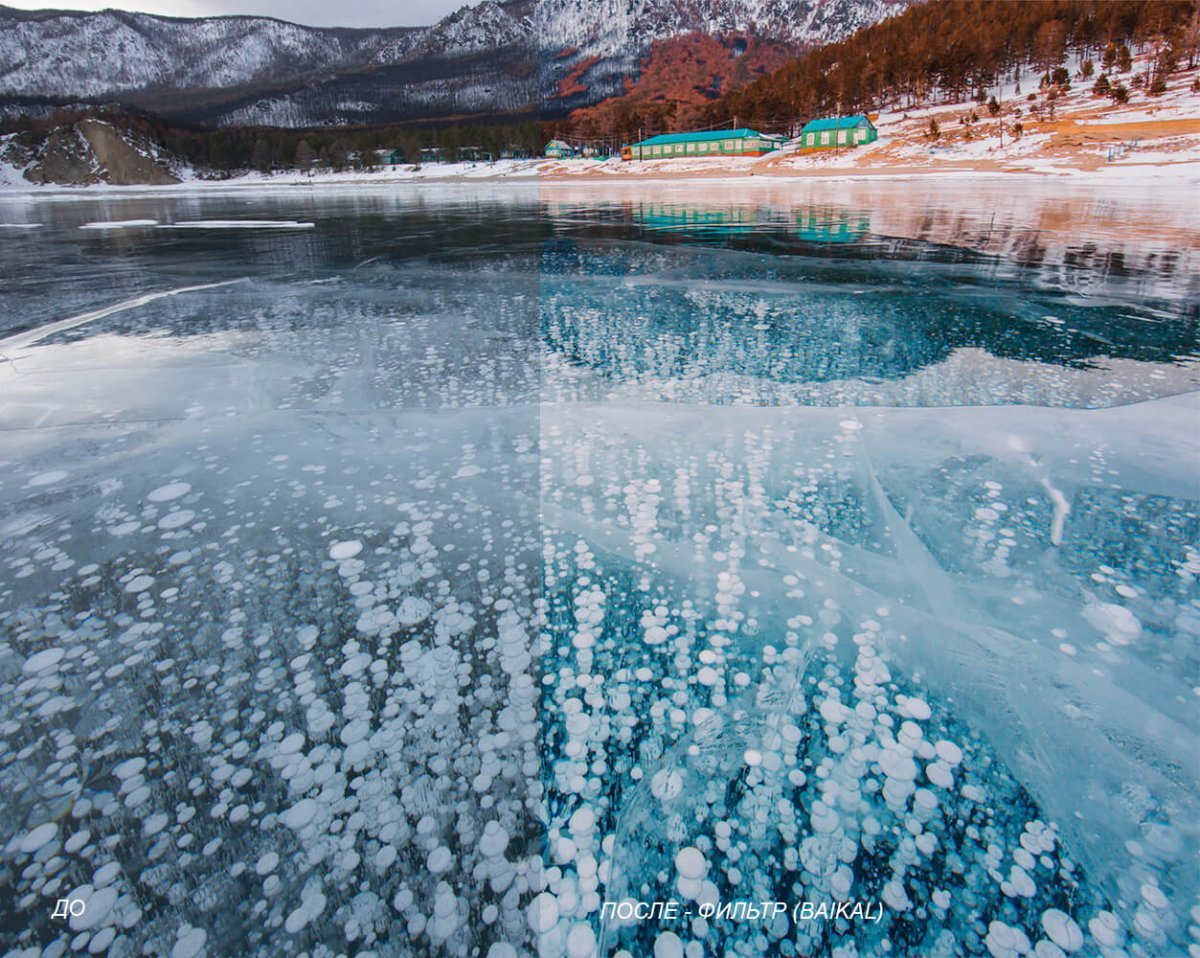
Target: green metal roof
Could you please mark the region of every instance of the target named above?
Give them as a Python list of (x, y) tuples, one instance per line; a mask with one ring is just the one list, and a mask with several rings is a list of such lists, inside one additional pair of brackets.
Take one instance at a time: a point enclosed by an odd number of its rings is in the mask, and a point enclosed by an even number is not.
[(858, 126), (865, 121), (869, 124), (869, 119), (863, 114), (851, 116), (819, 119), (811, 121), (803, 127), (801, 133), (826, 131), (831, 130), (850, 129)]
[(763, 134), (748, 128), (739, 128), (728, 130), (717, 130), (683, 133), (671, 133), (658, 135), (635, 144), (640, 146), (687, 142), (695, 142), (744, 138), (765, 138)]

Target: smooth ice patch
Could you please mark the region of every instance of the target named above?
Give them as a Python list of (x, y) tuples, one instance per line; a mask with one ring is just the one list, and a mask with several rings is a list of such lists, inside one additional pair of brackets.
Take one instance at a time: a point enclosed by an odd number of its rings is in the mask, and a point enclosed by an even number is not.
[(68, 472), (65, 470), (51, 470), (33, 476), (27, 481), (26, 485), (32, 487), (39, 487), (54, 484), (68, 477)]
[(178, 221), (174, 223), (159, 225), (159, 229), (310, 229), (315, 227), (315, 223), (311, 222), (287, 220), (215, 220)]
[(149, 227), (157, 226), (159, 221), (151, 219), (134, 219), (130, 220), (110, 221), (95, 221), (83, 224), (78, 228), (85, 230), (115, 230), (128, 228)]

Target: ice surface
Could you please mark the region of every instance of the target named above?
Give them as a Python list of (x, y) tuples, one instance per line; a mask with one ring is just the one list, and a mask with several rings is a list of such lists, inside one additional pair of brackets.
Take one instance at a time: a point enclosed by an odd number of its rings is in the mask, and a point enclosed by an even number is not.
[[(720, 841), (712, 822), (753, 821), (782, 798), (819, 833), (855, 838), (871, 816), (884, 828), (931, 835), (934, 848), (954, 847), (967, 866), (965, 876), (940, 873), (940, 856), (899, 846), (890, 867), (875, 842), (860, 842), (850, 886), (840, 891), (818, 867), (787, 875), (789, 849), (804, 843), (776, 820), (766, 832), (751, 830), (717, 886), (721, 899), (796, 900), (803, 896), (886, 897), (883, 880), (909, 855), (904, 899), (922, 904), (934, 890), (950, 892), (947, 922), (965, 929), (983, 905), (963, 892), (995, 870), (982, 857), (993, 842), (1019, 852), (1026, 823), (1052, 820), (1078, 874), (1062, 885), (1061, 866), (992, 890), (994, 907), (1009, 910), (1020, 900), (1020, 926), (1032, 936), (1044, 903), (1088, 889), (1092, 904), (1073, 913), (1078, 922), (1129, 897), (1130, 871), (1153, 875), (1186, 902), (1196, 889), (1176, 863), (1197, 808), (1194, 795), (1177, 785), (1181, 743), (1193, 736), (1188, 675), (1195, 666), (1194, 589), (1169, 563), (1153, 580), (1142, 574), (1135, 609), (1159, 608), (1153, 639), (1116, 646), (1074, 570), (1095, 542), (1068, 526), (1062, 547), (1051, 542), (1051, 507), (1037, 477), (1048, 474), (1076, 502), (1105, 481), (1084, 464), (1100, 449), (1130, 502), (1153, 495), (1194, 504), (1195, 396), (1112, 410), (963, 409), (950, 411), (859, 410), (860, 430), (845, 430), (837, 410), (576, 410), (545, 422), (547, 459), (569, 463), (586, 447), (594, 471), (598, 449), (621, 450), (625, 476), (668, 476), (680, 460), (705, 465), (687, 476), (689, 488), (728, 489), (729, 506), (680, 526), (678, 503), (653, 535), (655, 551), (640, 563), (630, 535), (589, 522), (587, 504), (560, 505), (550, 524), (564, 530), (555, 560), (570, 566), (580, 536), (592, 546), (587, 575), (613, 580), (679, 617), (679, 634), (664, 653), (676, 678), (662, 692), (660, 721), (614, 750), (609, 733), (586, 758), (644, 770), (634, 800), (609, 798), (616, 835), (613, 897), (669, 895), (673, 885), (635, 884), (661, 871), (683, 845)], [(636, 679), (637, 645), (616, 639), (594, 645), (587, 672), (617, 679), (604, 695), (656, 698)], [(1007, 513), (1012, 546), (986, 539), (971, 496), (931, 497), (930, 476), (949, 475)], [(830, 532), (830, 502), (859, 503), (853, 525), (873, 538), (851, 543)], [(931, 925), (909, 919), (888, 930), (922, 954), (939, 952)], [(738, 697), (738, 676), (756, 661), (764, 662), (753, 700)], [(614, 934), (636, 955), (650, 946), (645, 923)], [(1057, 651), (1058, 630), (1088, 647), (1087, 664)], [(589, 727), (621, 723), (619, 710), (597, 698)], [(699, 677), (706, 651), (723, 667), (716, 687)], [(759, 953), (747, 931), (730, 924), (725, 942)], [(837, 498), (796, 496), (802, 488), (841, 485)], [(573, 487), (561, 476), (545, 484), (558, 501)], [(653, 590), (639, 592), (639, 566), (653, 567)], [(697, 550), (685, 528), (715, 528)], [(969, 866), (974, 833), (991, 836)], [(1174, 678), (1162, 674), (1167, 662), (1188, 663)], [(1187, 536), (1195, 536), (1195, 506), (1187, 505)], [(1172, 462), (1151, 461), (1164, 446), (1178, 455)], [(1147, 510), (1141, 536), (1162, 519)], [(867, 937), (858, 946), (871, 954), (881, 941)], [(989, 499), (987, 482), (1012, 492)], [(810, 945), (836, 943), (821, 929)], [(949, 525), (954, 540), (930, 536)], [(609, 595), (606, 609), (630, 599)], [(685, 705), (671, 690), (688, 690)], [(666, 860), (645, 857), (660, 847)]]
[[(50, 204), (21, 214), (52, 225), (21, 237), (0, 369), (0, 767), (3, 885), (12, 913), (0, 936), (13, 953), (282, 954), (679, 955), (1088, 954), (1150, 958), (1196, 945), (1196, 639), (1200, 630), (1196, 334), (1186, 253), (1168, 269), (1145, 250), (1124, 248), (1121, 271), (1070, 245), (1027, 259), (943, 232), (930, 239), (879, 230), (877, 210), (766, 204), (736, 213), (627, 204), (537, 208), (483, 193), (466, 202), (438, 196), (124, 201), (107, 210)], [(602, 922), (602, 903), (628, 897), (698, 904), (734, 900), (882, 901), (881, 922)], [(311, 230), (79, 231), (98, 220), (227, 221), (242, 218), (317, 224)], [(68, 925), (49, 918), (58, 897), (85, 899), (87, 912)], [(43, 260), (69, 280), (48, 308)]]
[[(415, 953), (456, 953), (529, 939), (523, 911), (539, 872), (534, 658), (530, 657), (536, 561), (536, 251), (512, 246), (509, 265), (477, 284), (469, 247), (460, 262), (344, 263), (334, 284), (261, 279), (229, 285), (161, 284), (8, 337), (0, 417), (9, 428), (0, 493), (3, 519), (3, 779), (6, 861), (22, 862), (12, 905), (25, 919), (4, 934), (7, 948), (72, 941), (100, 952), (176, 955), (322, 953), (327, 941), (362, 950), (403, 938)], [(56, 897), (86, 898), (88, 927), (66, 929), (49, 918)], [(386, 222), (369, 242), (385, 241), (393, 225)]]
[(114, 230), (144, 227), (153, 227), (158, 225), (158, 221), (151, 219), (140, 219), (138, 220), (96, 221), (83, 224), (78, 228), (93, 230)]
[(158, 225), (162, 229), (246, 229), (250, 230), (261, 229), (310, 229), (315, 228), (316, 223), (291, 220), (266, 220), (234, 219), (232, 220), (217, 220), (179, 221)]
[[(1139, 305), (1097, 278), (1087, 298), (963, 261), (961, 250), (925, 250), (917, 272), (864, 232), (859, 251), (833, 257), (805, 237), (790, 260), (762, 250), (787, 241), (776, 209), (750, 217), (646, 204), (656, 232), (668, 215), (685, 246), (606, 242), (606, 211), (579, 217), (595, 227), (558, 236), (543, 255), (543, 327), (550, 354), (541, 427), (548, 619), (555, 649), (544, 668), (560, 678), (543, 711), (568, 717), (553, 735), (552, 848), (573, 807), (589, 807), (612, 848), (601, 846), (602, 898), (693, 902), (690, 920), (610, 922), (600, 930), (602, 954), (679, 954), (690, 941), (716, 954), (1051, 954), (1104, 946), (1146, 956), (1186, 947), (1196, 876), (1184, 866), (1195, 843), (1197, 620), (1193, 543), (1197, 536), (1195, 329), (1190, 312), (1163, 289), (1164, 315), (1154, 327), (1124, 325)], [(697, 921), (695, 904), (735, 901), (882, 901), (881, 923)], [(578, 906), (540, 936), (542, 954), (554, 954), (583, 914), (593, 851), (558, 843), (563, 894)], [(824, 223), (860, 223), (825, 212)], [(1156, 906), (1139, 892), (1146, 877)]]

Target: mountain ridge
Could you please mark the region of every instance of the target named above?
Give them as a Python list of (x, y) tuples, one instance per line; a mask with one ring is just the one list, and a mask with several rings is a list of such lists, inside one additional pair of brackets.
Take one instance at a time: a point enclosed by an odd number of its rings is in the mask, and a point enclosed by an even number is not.
[(346, 126), (435, 117), (518, 113), (560, 115), (622, 93), (655, 43), (693, 34), (760, 37), (795, 51), (840, 38), (907, 7), (915, 0), (481, 0), (426, 27), (353, 28), (305, 26), (277, 18), (239, 15), (193, 19), (123, 11), (20, 11), (0, 5), (0, 75), (0, 110), (10, 115), (68, 104), (117, 103), (152, 110), (172, 119), (216, 126)]

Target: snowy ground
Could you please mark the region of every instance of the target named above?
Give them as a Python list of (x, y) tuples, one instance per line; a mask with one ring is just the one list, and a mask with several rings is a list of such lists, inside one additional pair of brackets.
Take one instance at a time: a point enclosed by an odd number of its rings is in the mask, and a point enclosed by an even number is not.
[[(991, 118), (985, 106), (972, 101), (884, 111), (875, 121), (881, 138), (873, 144), (852, 150), (807, 152), (790, 147), (762, 158), (694, 158), (636, 162), (563, 161), (543, 167), (543, 176), (556, 178), (774, 176), (898, 176), (994, 173), (1075, 176), (1107, 182), (1130, 178), (1152, 181), (1170, 180), (1193, 185), (1200, 181), (1200, 94), (1190, 89), (1200, 71), (1175, 73), (1165, 94), (1155, 97), (1133, 88), (1129, 104), (1118, 105), (1090, 93), (1093, 80), (1074, 79), (1070, 89), (1055, 101), (1052, 121), (1047, 101), (1041, 97), (1042, 119), (1033, 117), (1027, 95), (1038, 90), (1038, 78), (1031, 74), (1021, 77), (1019, 94), (1016, 83), (1008, 82), (1000, 92), (1002, 111), (1000, 120)], [(1130, 73), (1113, 79), (1128, 84), (1135, 73), (1146, 70), (1146, 57), (1139, 57)], [(940, 125), (939, 137), (932, 141), (927, 134), (932, 118)], [(981, 119), (967, 126), (960, 120), (973, 112)], [(1024, 135), (1014, 138), (1011, 128), (1020, 121)]]
[(40, 187), (24, 179), (21, 171), (10, 164), (0, 163), (0, 189), (10, 193), (33, 192), (84, 193), (89, 195), (99, 192), (183, 191), (241, 189), (259, 190), (265, 187), (298, 187), (305, 188), (336, 185), (376, 186), (403, 183), (416, 183), (434, 181), (535, 180), (546, 161), (536, 160), (500, 160), (492, 163), (480, 162), (425, 164), (419, 167), (409, 165), (377, 169), (373, 171), (314, 171), (310, 176), (292, 171), (269, 174), (247, 173), (225, 179), (216, 179), (198, 175), (193, 169), (180, 170), (182, 183), (168, 187), (115, 187), (102, 184), (76, 188)]

